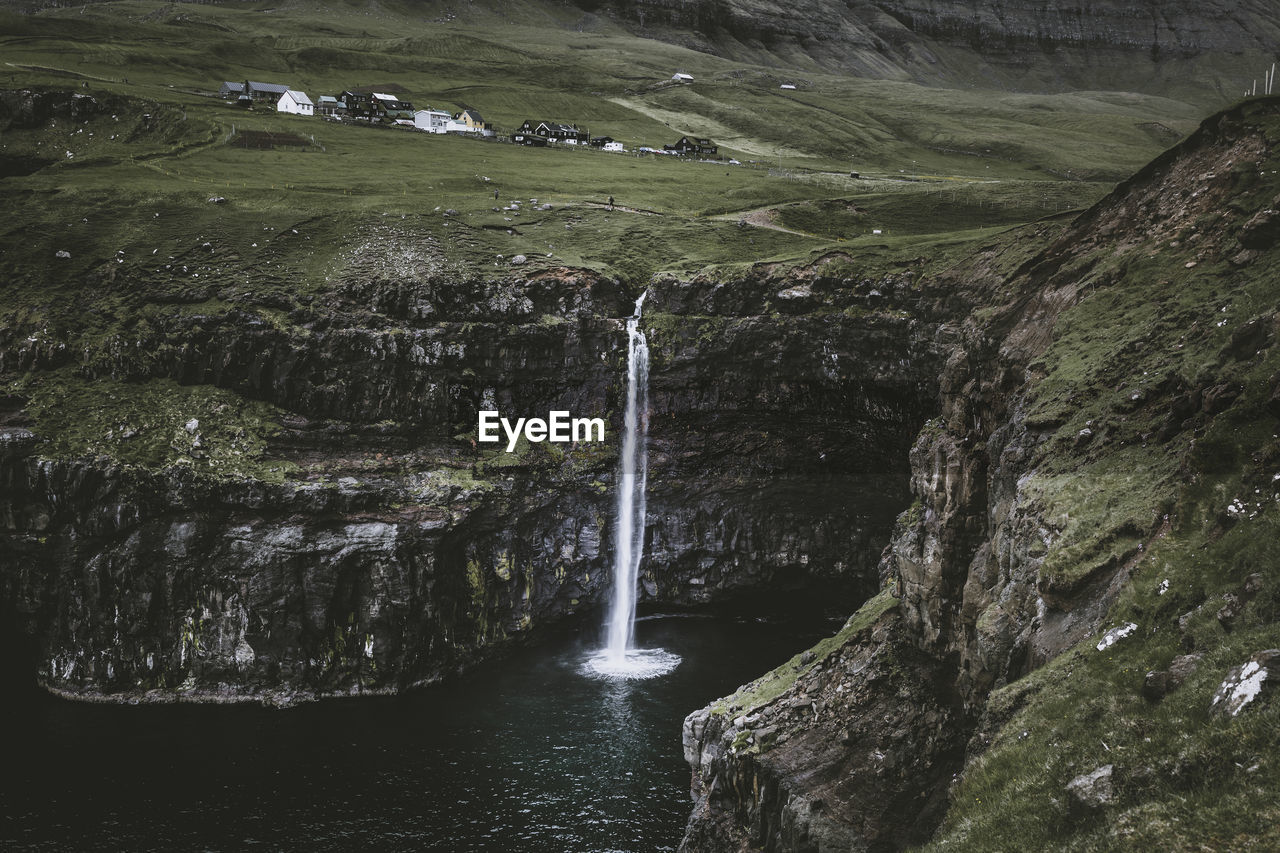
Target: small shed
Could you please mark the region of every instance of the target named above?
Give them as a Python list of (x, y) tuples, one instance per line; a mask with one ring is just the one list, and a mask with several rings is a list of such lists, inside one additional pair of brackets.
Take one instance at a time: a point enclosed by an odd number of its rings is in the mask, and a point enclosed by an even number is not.
[(676, 82), (683, 83), (688, 83), (692, 82), (694, 78), (690, 75), (682, 72), (674, 73), (671, 79)]

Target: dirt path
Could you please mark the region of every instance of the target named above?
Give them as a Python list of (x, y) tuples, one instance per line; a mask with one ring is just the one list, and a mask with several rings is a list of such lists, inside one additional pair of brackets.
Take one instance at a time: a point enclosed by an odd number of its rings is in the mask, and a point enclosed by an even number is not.
[(771, 208), (762, 208), (758, 209), (716, 215), (708, 218), (719, 221), (728, 221), (759, 228), (764, 228), (804, 237), (820, 239), (815, 235), (778, 225), (773, 219), (775, 211)]
[(580, 202), (568, 202), (561, 205), (563, 207), (583, 207), (621, 212), (647, 216), (656, 216), (660, 217), (666, 215), (659, 212), (645, 209), (634, 208), (619, 204), (614, 204), (611, 209), (607, 203), (588, 201)]

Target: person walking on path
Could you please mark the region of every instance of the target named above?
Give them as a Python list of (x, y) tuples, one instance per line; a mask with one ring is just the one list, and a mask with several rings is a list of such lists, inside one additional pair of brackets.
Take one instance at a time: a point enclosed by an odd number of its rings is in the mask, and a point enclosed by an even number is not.
[(608, 202), (608, 208), (611, 212), (614, 208), (614, 197), (609, 195)]

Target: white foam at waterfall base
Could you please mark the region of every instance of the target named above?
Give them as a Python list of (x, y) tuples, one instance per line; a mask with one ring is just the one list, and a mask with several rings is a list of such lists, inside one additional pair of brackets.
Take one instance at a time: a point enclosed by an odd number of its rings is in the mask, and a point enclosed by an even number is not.
[(627, 680), (647, 679), (668, 673), (680, 664), (681, 658), (676, 654), (660, 649), (633, 649), (626, 650), (622, 655), (615, 655), (606, 649), (595, 653), (588, 657), (582, 669), (585, 675), (599, 678)]
[(647, 484), (648, 360), (647, 340), (639, 325), (645, 293), (636, 302), (633, 317), (628, 320), (628, 372), (624, 432), (619, 469), (614, 537), (614, 592), (610, 612), (606, 648), (588, 658), (584, 671), (593, 676), (626, 679), (650, 678), (671, 671), (679, 662), (679, 656), (657, 649), (637, 649), (633, 647), (636, 595), (640, 564), (643, 558)]

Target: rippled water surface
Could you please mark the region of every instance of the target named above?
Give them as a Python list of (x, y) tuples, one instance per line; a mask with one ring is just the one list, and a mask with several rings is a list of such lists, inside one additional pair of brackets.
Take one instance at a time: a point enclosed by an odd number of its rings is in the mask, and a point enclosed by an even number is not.
[(786, 659), (823, 632), (821, 625), (798, 627), (691, 617), (648, 618), (636, 624), (639, 646), (662, 648), (682, 658), (675, 670), (648, 680), (609, 680), (583, 673), (595, 643), (574, 637), (523, 651), (444, 686), (397, 697), (320, 702), (285, 711), (235, 706), (120, 707), (66, 703), (33, 691), (5, 698), (6, 742), (0, 796), (0, 848), (54, 850), (309, 850), (554, 851), (674, 851), (689, 811), (689, 772), (681, 757), (680, 726), (686, 714)]

